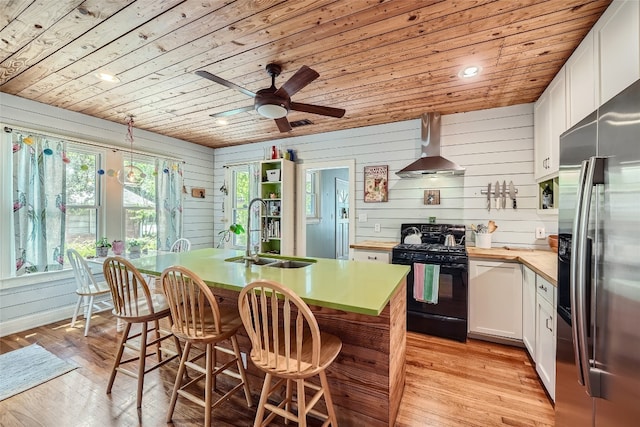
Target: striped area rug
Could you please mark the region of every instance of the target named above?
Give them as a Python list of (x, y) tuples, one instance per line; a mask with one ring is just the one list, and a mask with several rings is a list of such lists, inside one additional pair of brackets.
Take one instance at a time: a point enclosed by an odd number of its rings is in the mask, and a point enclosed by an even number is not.
[(33, 344), (28, 346), (0, 355), (0, 401), (4, 400), (12, 396), (34, 387), (66, 373), (78, 367), (65, 361), (36, 344)]

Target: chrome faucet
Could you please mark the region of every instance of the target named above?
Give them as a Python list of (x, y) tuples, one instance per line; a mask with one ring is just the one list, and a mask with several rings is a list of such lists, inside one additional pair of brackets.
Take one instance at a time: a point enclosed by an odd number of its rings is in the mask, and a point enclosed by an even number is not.
[(245, 255), (245, 266), (248, 266), (258, 261), (258, 256), (257, 249), (255, 254), (251, 254), (251, 232), (256, 230), (252, 230), (251, 227), (252, 207), (255, 202), (259, 202), (263, 204), (266, 209), (267, 205), (266, 201), (260, 198), (255, 198), (250, 201), (248, 208), (247, 233), (247, 243)]

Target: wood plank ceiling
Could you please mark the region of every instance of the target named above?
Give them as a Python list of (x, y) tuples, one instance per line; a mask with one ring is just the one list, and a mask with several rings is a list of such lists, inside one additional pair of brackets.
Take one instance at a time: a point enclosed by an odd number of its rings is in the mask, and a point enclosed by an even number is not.
[[(133, 114), (136, 127), (211, 147), (220, 147), (412, 119), (427, 111), (449, 114), (535, 101), (609, 4), (611, 0), (462, 0), (458, 1), (416, 0), (227, 0), (58, 0), (52, 1), (0, 0), (0, 91), (123, 124), (128, 116)], [(274, 122), (252, 110), (227, 117), (225, 126), (209, 115), (253, 104), (253, 98), (193, 74), (202, 69), (254, 92), (271, 85), (264, 66), (273, 61), (284, 69), (276, 81), (278, 88), (304, 64), (317, 71), (321, 76), (292, 96), (292, 101), (343, 108), (347, 111), (343, 119), (292, 111), (286, 117), (291, 121), (309, 119), (312, 123), (281, 134)], [(467, 64), (483, 67), (480, 76), (463, 80), (457, 75)], [(115, 74), (120, 82), (104, 82), (94, 76), (101, 71)]]

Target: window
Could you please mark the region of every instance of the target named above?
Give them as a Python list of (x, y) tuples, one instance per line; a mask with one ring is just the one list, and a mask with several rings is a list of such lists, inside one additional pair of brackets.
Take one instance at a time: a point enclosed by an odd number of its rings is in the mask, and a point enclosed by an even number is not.
[[(1, 163), (7, 165), (7, 188), (0, 195), (4, 199), (2, 217), (11, 217), (11, 221), (3, 221), (0, 227), (3, 236), (15, 236), (2, 243), (10, 255), (0, 261), (0, 274), (1, 278), (61, 270), (69, 267), (65, 262), (66, 251), (71, 247), (84, 256), (95, 255), (95, 245), (98, 238), (104, 237), (108, 240), (141, 240), (143, 250), (168, 249), (174, 241), (182, 236), (183, 180), (183, 163), (176, 160), (139, 155), (120, 150), (121, 155), (108, 153), (107, 148), (90, 142), (72, 142), (62, 138), (5, 127), (5, 131), (0, 138), (12, 144), (2, 144)], [(14, 212), (8, 210), (11, 204)]]
[(97, 237), (99, 206), (99, 189), (97, 176), (100, 169), (101, 155), (94, 151), (83, 149), (76, 145), (68, 143), (63, 161), (66, 171), (66, 220), (65, 237), (66, 249), (71, 248), (75, 249), (83, 256), (93, 255), (95, 251), (95, 244)]
[[(250, 164), (237, 165), (229, 167), (228, 177), (231, 184), (230, 189), (230, 210), (227, 218), (230, 224), (241, 224), (245, 230), (245, 233), (239, 234), (230, 233), (231, 241), (230, 246), (237, 249), (242, 249), (246, 248), (247, 236), (251, 231), (247, 229), (248, 217), (248, 205), (253, 198), (257, 197), (259, 181), (259, 163), (248, 163)], [(252, 228), (256, 230), (259, 219), (256, 213), (252, 218)], [(257, 238), (254, 234), (253, 239)]]
[(118, 173), (118, 178), (123, 184), (124, 232), (125, 243), (129, 243), (134, 240), (138, 241), (142, 247), (148, 250), (157, 250), (156, 191), (156, 179), (157, 173), (154, 159), (137, 157), (125, 162), (125, 166)]
[(319, 213), (319, 175), (318, 171), (306, 171), (305, 190), (306, 191), (305, 200), (306, 214), (307, 222), (317, 222), (320, 220)]

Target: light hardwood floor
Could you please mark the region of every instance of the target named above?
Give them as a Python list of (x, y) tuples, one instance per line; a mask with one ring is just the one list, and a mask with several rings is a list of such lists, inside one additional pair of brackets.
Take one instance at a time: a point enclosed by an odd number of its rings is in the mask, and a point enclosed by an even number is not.
[[(172, 425), (164, 422), (177, 364), (170, 364), (146, 376), (141, 411), (136, 410), (134, 379), (121, 375), (117, 377), (110, 397), (105, 391), (117, 343), (114, 317), (106, 313), (99, 313), (92, 319), (90, 335), (83, 338), (83, 322), (77, 322), (74, 328), (69, 328), (69, 322), (60, 322), (0, 338), (0, 354), (35, 342), (58, 356), (76, 364), (79, 368), (39, 386), (0, 402), (0, 427), (26, 426), (192, 426), (202, 425), (203, 415), (200, 407), (182, 399), (178, 401)], [(408, 332), (407, 343), (407, 381), (397, 421), (397, 427), (421, 426), (554, 426), (553, 408), (541, 385), (526, 353), (521, 349), (474, 340), (462, 343)], [(256, 409), (247, 407), (240, 394), (213, 411), (213, 421), (215, 426), (250, 426)], [(256, 403), (261, 384), (251, 384)], [(285, 426), (280, 422), (272, 425)]]

